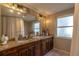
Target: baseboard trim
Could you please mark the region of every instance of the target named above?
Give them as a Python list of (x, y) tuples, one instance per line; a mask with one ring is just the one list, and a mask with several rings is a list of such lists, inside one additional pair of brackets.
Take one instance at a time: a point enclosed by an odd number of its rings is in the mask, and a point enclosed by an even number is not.
[(63, 50), (55, 48), (53, 48), (53, 49), (64, 53), (69, 55), (70, 57), (70, 52)]

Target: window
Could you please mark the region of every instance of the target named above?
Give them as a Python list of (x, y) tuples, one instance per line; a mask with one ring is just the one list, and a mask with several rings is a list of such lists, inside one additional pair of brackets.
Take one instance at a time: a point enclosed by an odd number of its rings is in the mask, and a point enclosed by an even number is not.
[(65, 17), (57, 18), (57, 37), (72, 37), (73, 29), (73, 16), (67, 16)]
[(37, 31), (39, 34), (40, 30), (40, 23), (38, 22), (36, 23), (34, 23), (34, 32), (36, 35)]

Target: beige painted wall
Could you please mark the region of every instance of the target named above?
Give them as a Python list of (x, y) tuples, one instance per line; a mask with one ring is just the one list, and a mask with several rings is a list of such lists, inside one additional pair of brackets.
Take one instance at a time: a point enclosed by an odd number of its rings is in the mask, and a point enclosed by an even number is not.
[(50, 14), (47, 18), (46, 16), (46, 28), (48, 28), (50, 33), (50, 34), (54, 34), (55, 32), (54, 33), (55, 29), (55, 18), (56, 20), (55, 14), (51, 15)]
[(75, 13), (74, 12), (74, 8), (70, 8), (72, 9), (68, 9), (57, 13), (56, 14), (50, 15), (46, 18), (46, 20), (50, 20), (47, 25), (47, 27), (48, 27), (51, 34), (54, 34), (54, 48), (57, 49), (62, 50), (64, 52), (65, 51), (66, 52), (70, 52), (71, 45), (71, 41), (72, 39), (61, 38), (57, 38), (55, 37), (56, 35), (56, 18), (60, 16), (71, 14)]

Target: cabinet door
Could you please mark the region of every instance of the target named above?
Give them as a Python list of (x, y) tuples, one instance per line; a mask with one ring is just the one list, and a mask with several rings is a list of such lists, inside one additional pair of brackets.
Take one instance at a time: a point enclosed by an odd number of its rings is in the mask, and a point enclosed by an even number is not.
[(11, 48), (13, 49), (9, 49), (2, 52), (3, 54), (3, 56), (18, 56), (17, 48)]
[(42, 44), (41, 41), (37, 41), (39, 42), (35, 42), (35, 56), (41, 56), (42, 54), (41, 55), (42, 50), (41, 52), (42, 48)]
[(42, 55), (46, 54), (46, 43), (47, 45), (46, 40), (43, 40), (42, 43), (42, 49), (41, 47), (42, 51), (41, 54), (42, 52)]
[(35, 47), (33, 46), (27, 46), (29, 47), (25, 46), (27, 47), (21, 47), (23, 48), (19, 49), (19, 56), (34, 56), (35, 54)]
[(0, 54), (1, 57), (3, 55), (1, 51)]
[(48, 38), (46, 41), (46, 54), (48, 52), (50, 48), (49, 45), (50, 43)]
[(28, 54), (27, 55), (28, 49), (27, 49), (23, 48), (25, 49), (19, 50), (19, 56), (27, 56)]
[(50, 49), (53, 49), (53, 37), (50, 41)]
[(32, 46), (28, 48), (28, 50), (27, 55), (30, 56), (35, 56), (35, 46)]
[(43, 56), (45, 54), (53, 48), (53, 41), (52, 37), (50, 38), (48, 38), (44, 40), (42, 40), (42, 52), (41, 52)]

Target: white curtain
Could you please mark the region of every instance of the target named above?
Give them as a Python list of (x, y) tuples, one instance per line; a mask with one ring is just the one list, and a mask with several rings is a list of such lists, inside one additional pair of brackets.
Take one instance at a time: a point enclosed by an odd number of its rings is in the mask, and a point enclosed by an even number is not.
[(17, 37), (20, 33), (23, 37), (25, 34), (24, 31), (25, 33), (24, 28), (24, 23), (23, 19), (19, 18), (16, 18), (16, 35)]
[(3, 16), (2, 16), (1, 20), (2, 18), (2, 31), (3, 29), (2, 34), (7, 34), (10, 39), (13, 38), (14, 38), (20, 34), (22, 34), (24, 37), (24, 23), (22, 18), (11, 17)]

